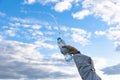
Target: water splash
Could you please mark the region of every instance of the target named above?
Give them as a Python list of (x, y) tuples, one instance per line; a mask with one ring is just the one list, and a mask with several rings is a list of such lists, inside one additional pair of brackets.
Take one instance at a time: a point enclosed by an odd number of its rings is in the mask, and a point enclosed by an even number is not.
[(60, 26), (59, 26), (55, 16), (53, 14), (46, 12), (36, 11), (26, 10), (22, 10), (20, 11), (27, 14), (28, 13), (41, 14), (45, 14), (49, 16), (53, 19), (55, 24), (58, 28), (58, 37), (61, 37), (61, 33)]

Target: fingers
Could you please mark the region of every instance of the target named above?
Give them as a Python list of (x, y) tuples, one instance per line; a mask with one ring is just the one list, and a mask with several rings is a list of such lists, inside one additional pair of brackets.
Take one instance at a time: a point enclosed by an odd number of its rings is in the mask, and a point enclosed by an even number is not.
[(62, 46), (62, 48), (66, 48), (71, 50), (75, 50), (77, 49), (69, 45), (64, 45), (66, 46)]
[(62, 46), (62, 48), (68, 48), (68, 46)]
[(79, 51), (75, 48), (69, 45), (61, 47), (63, 48), (67, 48), (70, 54), (73, 54), (78, 52)]
[(62, 48), (66, 48), (70, 49), (71, 48), (75, 48), (69, 45), (64, 45), (66, 46), (62, 46)]

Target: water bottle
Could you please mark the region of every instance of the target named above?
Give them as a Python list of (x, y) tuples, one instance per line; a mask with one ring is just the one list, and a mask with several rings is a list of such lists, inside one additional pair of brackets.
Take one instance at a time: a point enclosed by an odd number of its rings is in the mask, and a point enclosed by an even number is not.
[(58, 39), (57, 37), (57, 42), (61, 52), (64, 56), (66, 61), (69, 62), (72, 60), (72, 55), (68, 53), (68, 49), (64, 48), (61, 47), (66, 45), (66, 44), (64, 40), (59, 37)]

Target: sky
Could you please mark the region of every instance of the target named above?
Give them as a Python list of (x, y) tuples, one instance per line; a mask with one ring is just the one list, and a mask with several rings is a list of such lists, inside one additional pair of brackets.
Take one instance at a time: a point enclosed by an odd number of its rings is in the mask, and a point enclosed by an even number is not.
[(68, 62), (64, 61), (64, 56), (61, 54), (57, 45), (57, 38), (60, 37), (65, 40), (66, 44), (71, 45), (77, 48), (81, 53), (89, 56), (93, 59), (97, 74), (104, 80), (118, 80), (120, 77), (120, 60), (119, 62), (120, 56), (120, 0), (0, 0), (0, 64), (0, 79), (10, 79), (31, 80), (29, 79), (36, 80), (82, 80), (78, 72), (74, 61)]

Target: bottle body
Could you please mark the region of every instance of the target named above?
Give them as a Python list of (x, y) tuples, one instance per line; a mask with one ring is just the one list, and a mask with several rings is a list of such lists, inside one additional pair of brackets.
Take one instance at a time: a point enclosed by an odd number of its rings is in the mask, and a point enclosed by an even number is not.
[(68, 53), (68, 49), (64, 48), (61, 47), (66, 45), (66, 44), (64, 40), (60, 38), (58, 38), (57, 41), (59, 47), (61, 52), (64, 56), (66, 61), (69, 62), (72, 60), (72, 55)]

